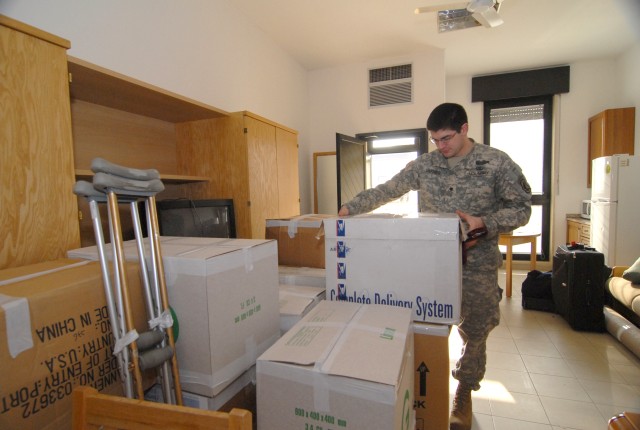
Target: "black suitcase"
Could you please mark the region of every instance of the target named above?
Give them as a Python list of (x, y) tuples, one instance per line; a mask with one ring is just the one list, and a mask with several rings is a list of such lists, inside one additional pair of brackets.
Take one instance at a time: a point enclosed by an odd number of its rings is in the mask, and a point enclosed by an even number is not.
[(561, 245), (556, 250), (553, 260), (552, 292), (556, 310), (570, 325), (574, 330), (601, 332), (605, 331), (605, 323), (603, 310), (605, 297), (604, 288), (606, 269), (604, 262), (604, 255), (594, 249), (578, 245), (572, 246)]
[(524, 309), (551, 312), (555, 312), (555, 306), (552, 294), (552, 272), (541, 272), (537, 270), (529, 271), (526, 278), (523, 282), (521, 290), (522, 298), (522, 306)]

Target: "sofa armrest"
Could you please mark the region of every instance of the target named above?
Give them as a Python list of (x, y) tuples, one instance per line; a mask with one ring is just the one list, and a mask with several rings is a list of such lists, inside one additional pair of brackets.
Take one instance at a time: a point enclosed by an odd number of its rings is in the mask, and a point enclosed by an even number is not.
[(624, 271), (628, 269), (630, 267), (628, 266), (614, 266), (612, 269), (611, 277), (622, 277)]

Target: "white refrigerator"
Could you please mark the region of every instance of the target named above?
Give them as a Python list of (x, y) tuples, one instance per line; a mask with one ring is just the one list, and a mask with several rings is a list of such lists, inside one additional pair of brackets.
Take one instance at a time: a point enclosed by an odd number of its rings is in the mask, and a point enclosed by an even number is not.
[(616, 266), (631, 266), (640, 255), (640, 157), (623, 154), (597, 158), (592, 161), (591, 227), (591, 246), (604, 254), (605, 264), (611, 267)]

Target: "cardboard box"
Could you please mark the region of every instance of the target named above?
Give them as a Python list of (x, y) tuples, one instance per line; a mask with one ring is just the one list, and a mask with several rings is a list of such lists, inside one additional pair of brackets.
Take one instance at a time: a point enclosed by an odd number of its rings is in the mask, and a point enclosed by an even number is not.
[(279, 291), (280, 317), (280, 325), (281, 335), (286, 332), (315, 306), (321, 300), (325, 300), (326, 291), (324, 287), (301, 286), (285, 284), (280, 284)]
[(308, 286), (326, 288), (326, 270), (322, 268), (296, 267), (286, 266), (279, 266), (279, 278), (280, 284), (286, 284)]
[[(108, 317), (100, 265), (95, 262), (67, 259), (53, 261), (0, 271), (0, 429), (40, 430), (69, 429), (71, 425), (71, 392), (75, 386), (89, 385), (105, 393), (119, 395), (123, 392), (116, 359), (112, 354), (114, 342)], [(130, 264), (127, 268), (127, 275), (137, 330), (146, 330), (146, 318), (140, 287), (138, 265)]]
[(337, 300), (368, 304), (382, 304), (412, 309), (414, 321), (451, 325), (460, 321), (460, 311), (462, 272), (460, 230), (460, 221), (456, 214), (418, 214), (414, 216), (397, 216), (381, 214), (368, 214), (358, 216), (325, 220), (327, 295), (327, 300)]
[[(186, 391), (208, 397), (216, 396), (255, 363), (258, 356), (280, 337), (279, 290), (276, 241), (270, 240), (197, 238), (161, 238), (161, 249), (170, 304), (178, 318), (180, 333), (176, 346), (182, 389)], [(72, 251), (67, 254), (97, 259), (97, 251), (94, 246)], [(135, 241), (126, 241), (125, 254), (127, 259), (137, 260)]]
[(416, 425), (415, 430), (440, 430), (449, 428), (449, 390), (450, 370), (448, 341), (451, 326), (420, 323), (414, 323), (413, 328), (414, 332), (415, 376), (414, 408), (416, 417)]
[(255, 363), (258, 356), (274, 343), (280, 336), (278, 289), (277, 249), (275, 241), (237, 239), (224, 246), (217, 245), (186, 251), (173, 252), (174, 246), (163, 246), (163, 257), (171, 305), (179, 315), (181, 336), (177, 346), (182, 385), (185, 391), (211, 397), (218, 394)]
[(332, 218), (332, 215), (309, 214), (300, 216), (278, 219), (267, 219), (265, 235), (267, 239), (278, 240), (278, 260), (280, 265), (299, 267), (306, 267), (325, 268), (325, 244), (322, 226), (323, 220)]
[[(239, 403), (244, 400), (243, 391), (246, 389), (254, 391), (250, 386), (255, 386), (256, 378), (256, 366), (254, 365), (245, 372), (217, 395), (213, 397), (209, 397), (185, 391), (182, 392), (184, 406), (192, 407), (200, 409), (216, 411), (224, 409), (229, 402)], [(160, 384), (156, 384), (149, 390), (145, 394), (145, 400), (157, 402), (163, 402), (162, 388)], [(252, 413), (255, 413), (255, 391), (253, 402), (249, 402), (241, 407), (249, 410), (253, 409)]]
[(412, 429), (415, 424), (413, 406), (413, 334), (411, 322), (411, 313), (408, 309), (340, 302), (322, 301), (257, 360), (257, 404), (258, 426), (259, 430), (273, 430), (313, 428), (354, 430), (359, 429)]

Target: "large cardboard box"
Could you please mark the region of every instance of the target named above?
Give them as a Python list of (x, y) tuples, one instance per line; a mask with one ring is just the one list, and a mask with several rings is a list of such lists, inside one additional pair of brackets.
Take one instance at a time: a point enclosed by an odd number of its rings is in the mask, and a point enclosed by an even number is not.
[(413, 429), (415, 424), (413, 408), (413, 334), (411, 322), (411, 313), (408, 309), (340, 302), (322, 301), (257, 360), (257, 404), (258, 426), (259, 430), (273, 430), (313, 428), (354, 430), (359, 429)]
[(414, 346), (415, 362), (414, 366), (415, 376), (414, 406), (416, 418), (416, 430), (440, 430), (449, 428), (449, 386), (450, 372), (448, 340), (451, 326), (421, 323), (414, 323)]
[[(257, 357), (280, 337), (279, 286), (276, 242), (271, 240), (191, 238), (166, 237), (160, 240), (170, 305), (178, 317), (180, 333), (176, 346), (182, 389), (186, 391), (208, 397), (214, 397), (255, 364)], [(97, 258), (97, 251), (94, 246), (68, 252), (69, 255)], [(135, 241), (127, 241), (125, 245), (126, 259), (137, 260)]]
[(306, 267), (325, 268), (325, 244), (322, 225), (324, 219), (332, 218), (332, 215), (312, 214), (307, 214), (299, 216), (277, 219), (267, 219), (265, 235), (266, 239), (275, 239), (278, 243), (278, 257), (280, 265), (299, 267)]
[(381, 304), (412, 309), (414, 321), (451, 325), (460, 321), (461, 286), (462, 276), (460, 225), (459, 217), (454, 214), (417, 214), (413, 216), (397, 216), (381, 214), (368, 214), (359, 216), (325, 220), (327, 299), (369, 304)]
[(324, 287), (320, 287), (302, 286), (286, 284), (280, 284), (279, 289), (280, 321), (281, 335), (286, 332), (315, 306), (321, 300), (325, 300), (326, 291)]
[(256, 363), (256, 358), (280, 337), (280, 318), (279, 314), (277, 249), (275, 241), (236, 239), (223, 246), (217, 245), (182, 251), (181, 245), (163, 244), (163, 257), (169, 293), (169, 300), (179, 317), (181, 337), (177, 345), (182, 385), (185, 391), (207, 396), (215, 396)]
[[(109, 322), (100, 267), (96, 262), (67, 259), (53, 261), (0, 271), (0, 429), (38, 430), (69, 429), (71, 425), (71, 392), (75, 386), (89, 385), (105, 393), (123, 395), (122, 386), (117, 368), (117, 360), (112, 354), (114, 342)], [(127, 265), (127, 272), (137, 330), (144, 330), (146, 326), (145, 312), (140, 289), (138, 265)]]

